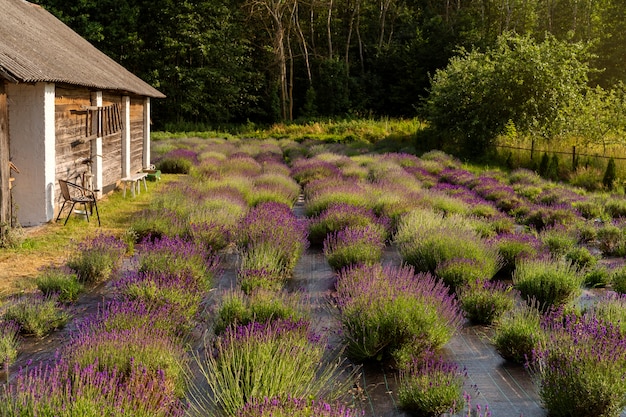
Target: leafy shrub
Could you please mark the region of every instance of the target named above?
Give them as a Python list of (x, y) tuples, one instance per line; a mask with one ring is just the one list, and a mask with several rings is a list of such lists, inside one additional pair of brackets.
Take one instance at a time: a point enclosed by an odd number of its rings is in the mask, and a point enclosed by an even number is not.
[(46, 296), (57, 295), (60, 302), (67, 303), (76, 301), (79, 294), (84, 290), (84, 285), (78, 281), (78, 278), (76, 274), (64, 269), (50, 267), (45, 269), (36, 279), (36, 284), (40, 291)]
[(370, 226), (363, 227), (348, 227), (328, 235), (324, 241), (323, 248), (324, 254), (329, 264), (333, 269), (338, 270), (344, 267), (357, 264), (371, 265), (381, 260), (385, 244), (379, 230)]
[(519, 364), (523, 364), (532, 357), (533, 350), (538, 347), (543, 336), (543, 332), (541, 328), (541, 315), (538, 309), (525, 303), (524, 305), (506, 312), (494, 322), (494, 334), (492, 342), (500, 355), (505, 359)]
[(439, 416), (445, 413), (454, 413), (458, 411), (463, 403), (462, 399), (465, 376), (464, 372), (455, 363), (447, 362), (442, 357), (435, 357), (431, 353), (431, 357), (415, 359), (407, 369), (401, 371), (398, 392), (398, 399), (401, 408), (421, 416)]
[(626, 199), (617, 196), (613, 196), (605, 202), (604, 209), (610, 216), (615, 219), (623, 217), (626, 217)]
[(356, 266), (342, 270), (338, 275), (336, 300), (340, 311), (341, 333), (347, 344), (347, 354), (355, 360), (386, 360), (392, 358), (399, 363), (409, 360), (411, 356), (418, 356), (426, 349), (435, 349), (446, 343), (461, 325), (462, 316), (456, 299), (448, 293), (448, 288), (429, 274), (415, 274), (413, 268), (406, 266), (402, 267), (384, 266), (379, 264), (371, 266)]
[(602, 184), (602, 173), (599, 169), (592, 167), (580, 167), (570, 173), (569, 181), (568, 182), (572, 185), (576, 187), (580, 187), (592, 192), (601, 190)]
[[(195, 360), (195, 364), (200, 371), (200, 381), (190, 389), (190, 409), (199, 415), (213, 415), (216, 409), (227, 415), (236, 415), (248, 403), (260, 402), (267, 398), (286, 398), (289, 394), (294, 398), (324, 398), (330, 401), (334, 401), (344, 394), (353, 382), (352, 376), (343, 371), (343, 362), (339, 359), (328, 361), (324, 359), (326, 351), (326, 340), (310, 333), (308, 323), (304, 321), (277, 320), (262, 324), (253, 322), (245, 326), (229, 327), (226, 332), (214, 341), (215, 355), (212, 349), (206, 349), (206, 353)], [(278, 378), (277, 370), (281, 370)]]
[(526, 300), (535, 300), (544, 308), (561, 305), (571, 301), (580, 294), (584, 277), (570, 264), (563, 261), (551, 259), (527, 259), (519, 263), (513, 276), (513, 282), (515, 287)]
[(460, 295), (460, 300), (461, 306), (470, 321), (477, 324), (490, 324), (507, 311), (513, 309), (515, 302), (515, 293), (510, 286), (498, 281), (493, 282), (489, 281), (483, 283), (479, 282), (473, 285), (463, 288)]
[(544, 346), (534, 351), (530, 371), (539, 382), (539, 395), (550, 416), (561, 417), (576, 415), (581, 417), (618, 416), (626, 405), (626, 381), (623, 377), (623, 370), (626, 365), (626, 341), (618, 329), (592, 316), (568, 315), (564, 317), (557, 316), (548, 322), (549, 335)]
[(31, 294), (11, 299), (3, 312), (3, 320), (15, 322), (19, 326), (21, 334), (32, 335), (38, 337), (42, 337), (50, 333), (56, 329), (64, 326), (70, 318), (69, 314), (59, 306), (56, 298), (47, 297)]
[(100, 282), (109, 278), (121, 261), (122, 256), (126, 253), (126, 244), (120, 240), (113, 236), (101, 234), (93, 238), (88, 239), (80, 244), (77, 251), (72, 254), (67, 262), (67, 266), (76, 272), (79, 282), (88, 284)]

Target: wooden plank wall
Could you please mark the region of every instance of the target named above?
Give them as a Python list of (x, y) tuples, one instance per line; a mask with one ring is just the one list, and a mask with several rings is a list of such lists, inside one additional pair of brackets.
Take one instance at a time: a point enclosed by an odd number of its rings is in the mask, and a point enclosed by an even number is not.
[[(89, 140), (85, 140), (85, 114), (72, 114), (70, 110), (80, 110), (82, 106), (90, 106), (90, 91), (86, 89), (61, 88), (57, 86), (55, 106), (56, 140), (56, 178), (67, 179), (81, 184), (82, 173), (87, 170), (87, 166), (81, 162), (91, 157), (91, 145)], [(105, 193), (114, 189), (117, 185), (122, 175), (122, 158), (121, 154), (122, 132), (103, 137), (103, 184)], [(131, 172), (137, 172), (142, 170), (143, 150), (143, 110), (144, 102), (143, 98), (131, 98)], [(113, 104), (122, 105), (122, 95), (104, 92), (102, 105), (107, 106)], [(61, 202), (60, 191), (57, 185), (57, 202)]]
[(0, 236), (3, 236), (7, 229), (11, 224), (11, 214), (10, 201), (9, 180), (10, 176), (9, 159), (9, 143), (8, 120), (8, 115), (7, 98), (5, 90), (5, 81), (0, 79)]
[(131, 172), (137, 172), (142, 170), (143, 166), (143, 139), (144, 131), (143, 133), (144, 125), (144, 102), (143, 98), (131, 98), (130, 113), (131, 135)]
[[(103, 138), (103, 178), (104, 192), (107, 192), (115, 188), (115, 187), (122, 176), (122, 157), (121, 152), (122, 136), (122, 132), (118, 132), (118, 133), (107, 136)], [(121, 96), (118, 94), (103, 94), (103, 106), (107, 106), (113, 104), (122, 105), (121, 100)]]

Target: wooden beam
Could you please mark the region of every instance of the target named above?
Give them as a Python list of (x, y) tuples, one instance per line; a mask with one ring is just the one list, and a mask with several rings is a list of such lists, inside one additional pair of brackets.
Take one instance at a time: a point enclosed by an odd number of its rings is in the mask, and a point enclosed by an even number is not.
[(3, 236), (11, 225), (10, 186), (10, 178), (11, 172), (9, 156), (9, 150), (8, 109), (6, 91), (4, 80), (0, 80), (0, 237)]

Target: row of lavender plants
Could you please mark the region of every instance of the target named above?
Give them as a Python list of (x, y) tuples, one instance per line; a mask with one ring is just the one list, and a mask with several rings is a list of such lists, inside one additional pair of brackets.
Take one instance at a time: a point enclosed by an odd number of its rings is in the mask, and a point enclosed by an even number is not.
[(21, 367), (5, 386), (1, 395), (1, 416), (37, 415), (64, 416), (86, 415), (137, 416), (182, 416), (186, 412), (185, 397), (187, 388), (187, 345), (203, 299), (212, 285), (219, 264), (217, 255), (196, 243), (176, 237), (164, 237), (143, 243), (135, 259), (136, 265), (128, 269), (116, 271), (126, 248), (124, 243), (111, 236), (99, 236), (83, 243), (84, 249), (71, 258), (68, 264), (82, 282), (92, 284), (108, 280), (114, 296), (100, 305), (97, 312), (75, 319), (67, 337), (69, 341), (63, 345), (54, 357)]
[[(290, 176), (290, 170), (282, 161), (283, 151), (276, 143), (251, 141), (227, 142), (216, 140), (209, 147), (195, 146), (191, 149), (172, 149), (163, 158), (187, 158), (192, 162), (186, 190), (180, 192), (179, 199), (196, 201), (198, 190), (211, 196), (210, 207), (194, 203), (192, 212), (167, 203), (159, 205), (176, 211), (175, 221), (168, 223), (185, 235), (191, 235), (208, 245), (217, 246), (208, 238), (211, 234), (203, 224), (202, 233), (195, 233), (192, 224), (199, 209), (205, 213), (200, 218), (210, 218), (211, 228), (219, 224), (220, 248), (236, 254), (236, 287), (220, 291), (209, 311), (211, 328), (205, 337), (204, 346), (194, 357), (194, 383), (189, 387), (188, 396), (190, 415), (262, 416), (285, 416), (310, 414), (331, 417), (356, 415), (354, 409), (345, 405), (346, 394), (353, 383), (353, 376), (337, 352), (329, 349), (327, 335), (316, 333), (312, 327), (305, 297), (301, 293), (287, 293), (285, 286), (307, 245), (307, 223), (294, 215), (292, 208), (300, 193), (300, 187)], [(141, 220), (153, 224), (150, 213)]]
[[(383, 265), (382, 261), (385, 249), (404, 214), (401, 210), (410, 209), (409, 200), (403, 200), (400, 189), (382, 178), (387, 176), (398, 179), (403, 169), (387, 164), (379, 164), (377, 158), (359, 157), (364, 161), (356, 166), (350, 158), (324, 153), (316, 157), (294, 161), (293, 176), (304, 185), (306, 211), (310, 217), (309, 236), (312, 245), (320, 245), (329, 264), (337, 273), (335, 300), (342, 339), (346, 346), (346, 355), (355, 362), (379, 361), (390, 364), (399, 371), (398, 401), (401, 407), (418, 415), (438, 415), (458, 412), (464, 407), (464, 371), (440, 355), (440, 349), (462, 325), (463, 317), (456, 297), (442, 281), (429, 272), (417, 273), (412, 266)], [(399, 191), (398, 195), (389, 195), (386, 191)]]
[[(626, 232), (622, 219), (626, 200), (621, 196), (588, 193), (565, 185), (546, 182), (533, 172), (522, 170), (506, 173), (497, 171), (475, 173), (463, 168), (459, 162), (441, 152), (431, 152), (419, 158), (402, 154), (344, 156), (336, 152), (322, 152), (293, 161), (293, 177), (305, 186), (306, 210), (311, 219), (311, 243), (321, 242), (330, 265), (338, 271), (338, 296), (349, 353), (359, 359), (402, 358), (415, 369), (415, 358), (405, 354), (393, 325), (410, 319), (411, 307), (396, 313), (393, 305), (411, 292), (409, 283), (403, 282), (395, 293), (389, 289), (401, 274), (442, 280), (448, 288), (447, 296), (455, 296), (468, 319), (473, 323), (494, 325), (493, 344), (505, 359), (526, 363), (537, 381), (542, 400), (551, 415), (571, 415), (571, 404), (577, 404), (577, 415), (619, 415), (626, 393), (616, 382), (625, 368), (597, 366), (590, 344), (580, 343), (580, 338), (564, 337), (571, 329), (545, 324), (559, 310), (562, 318), (572, 314), (587, 326), (599, 328), (621, 326), (623, 302), (610, 291), (591, 308), (582, 309), (576, 302), (584, 287), (606, 287), (619, 293), (625, 292), (623, 257)], [(561, 368), (552, 361), (560, 360), (573, 350), (580, 350), (580, 360), (590, 362), (585, 369), (597, 369), (575, 390), (567, 386), (564, 379), (573, 378), (574, 365)], [(390, 236), (406, 266), (395, 270), (379, 266), (385, 239)], [(620, 337), (607, 337), (601, 360), (606, 356), (616, 358), (623, 354)], [(428, 345), (428, 338), (420, 337), (421, 343), (410, 344), (429, 358), (436, 343)], [(589, 395), (580, 394), (585, 384), (602, 400), (592, 404)], [(421, 370), (433, 368), (426, 359), (417, 361)], [(430, 284), (420, 284), (420, 291), (426, 291)], [(359, 303), (357, 316), (350, 308)], [(383, 317), (379, 309), (394, 317)], [(371, 277), (378, 275), (383, 285)]]

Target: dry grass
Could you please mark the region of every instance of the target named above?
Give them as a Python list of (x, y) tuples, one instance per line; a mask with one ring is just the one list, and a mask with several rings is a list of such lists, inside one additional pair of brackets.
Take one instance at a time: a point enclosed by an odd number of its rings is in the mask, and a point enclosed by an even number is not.
[(134, 199), (129, 196), (123, 198), (122, 193), (118, 190), (104, 197), (98, 204), (102, 226), (98, 227), (96, 221), (92, 220), (89, 223), (73, 214), (65, 227), (63, 223), (65, 216), (60, 219), (58, 223), (52, 222), (36, 227), (17, 229), (23, 235), (19, 247), (8, 249), (0, 249), (0, 297), (25, 291), (35, 288), (35, 279), (43, 267), (64, 264), (69, 255), (78, 248), (79, 243), (88, 237), (101, 233), (121, 235), (129, 228), (133, 214), (148, 206), (154, 197), (165, 184), (178, 178), (174, 175), (162, 175), (161, 182), (148, 182), (148, 192), (143, 191)]

